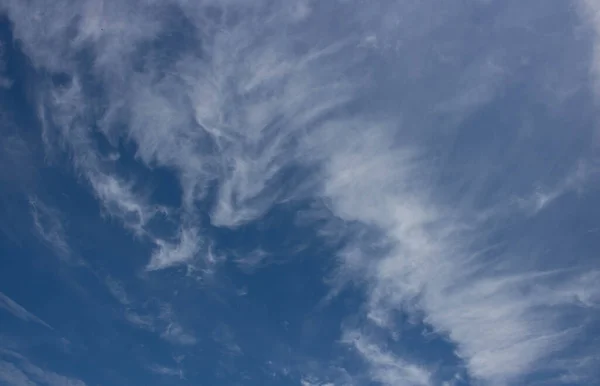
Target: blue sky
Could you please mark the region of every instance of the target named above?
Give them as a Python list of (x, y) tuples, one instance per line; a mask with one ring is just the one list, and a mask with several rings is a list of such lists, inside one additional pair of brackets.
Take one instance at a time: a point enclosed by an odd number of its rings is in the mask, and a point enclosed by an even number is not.
[(303, 386), (412, 386), (599, 385), (600, 379), (600, 7), (594, 0), (532, 1), (244, 0), (0, 0), (0, 384), (12, 386), (196, 385)]

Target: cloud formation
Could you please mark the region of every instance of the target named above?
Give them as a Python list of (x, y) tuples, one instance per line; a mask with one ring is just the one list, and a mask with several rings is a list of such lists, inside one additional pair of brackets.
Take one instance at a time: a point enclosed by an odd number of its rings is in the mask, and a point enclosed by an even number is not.
[(32, 382), (26, 374), (13, 364), (5, 361), (0, 361), (0, 379), (10, 386), (35, 386), (35, 383)]
[(596, 84), (597, 90), (600, 90), (600, 6), (594, 0), (581, 0), (578, 4), (583, 18), (587, 20), (595, 34), (596, 34), (593, 49), (594, 60), (591, 66), (591, 71), (596, 78)]
[(393, 354), (384, 350), (376, 344), (370, 341), (369, 337), (355, 331), (347, 331), (344, 337), (344, 341), (354, 347), (359, 354), (369, 365), (373, 380), (383, 385), (412, 386), (427, 386), (432, 384), (430, 371), (423, 367), (407, 362)]
[(37, 198), (30, 198), (29, 202), (35, 231), (42, 241), (52, 249), (60, 259), (67, 260), (71, 257), (72, 252), (67, 240), (67, 237), (61, 220), (62, 216), (59, 211), (45, 204)]
[(78, 379), (55, 373), (55, 372), (42, 368), (32, 363), (25, 357), (17, 353), (6, 350), (2, 350), (1, 355), (7, 359), (0, 359), (0, 379), (10, 386), (33, 386), (37, 385), (56, 386), (86, 386), (86, 383)]
[(0, 307), (14, 316), (22, 320), (34, 322), (39, 324), (50, 329), (54, 329), (41, 319), (28, 311), (23, 307), (6, 295), (0, 291)]
[(157, 333), (163, 339), (171, 343), (179, 345), (188, 346), (193, 345), (198, 341), (192, 332), (182, 326), (171, 305), (164, 302), (152, 299), (141, 301), (130, 295), (125, 289), (122, 283), (115, 279), (109, 276), (105, 280), (106, 287), (109, 293), (120, 303), (119, 312), (122, 313), (124, 320), (137, 328)]
[(167, 376), (175, 376), (181, 378), (179, 379), (183, 379), (184, 377), (183, 372), (179, 369), (155, 364), (150, 366), (149, 365), (149, 370), (154, 373), (157, 374)]
[[(471, 377), (485, 384), (511, 384), (547, 370), (543, 364), (578, 358), (567, 349), (589, 326), (568, 324), (568, 316), (577, 315), (591, 323), (597, 318), (599, 266), (553, 252), (539, 253), (547, 240), (578, 241), (565, 227), (544, 228), (533, 221), (548, 204), (574, 188), (567, 175), (576, 164), (590, 162), (592, 131), (552, 125), (567, 106), (577, 105), (590, 75), (573, 64), (583, 56), (567, 37), (575, 35), (571, 25), (565, 27), (564, 40), (541, 39), (561, 13), (538, 1), (525, 5), (470, 2), (462, 8), (439, 1), (407, 2), (376, 1), (374, 6), (352, 1), (280, 3), (155, 1), (105, 2), (90, 1), (22, 2), (12, 0), (4, 5), (15, 26), (15, 34), (36, 68), (68, 78), (59, 85), (49, 79), (36, 90), (47, 153), (64, 150), (105, 211), (154, 248), (145, 269), (155, 272), (176, 266), (214, 264), (206, 229), (239, 230), (291, 201), (319, 201), (328, 220), (339, 223), (337, 239), (350, 239), (337, 255), (336, 291), (352, 285), (365, 292), (364, 315), (368, 323), (393, 333), (399, 329), (396, 316), (405, 312), (449, 341)], [(433, 378), (429, 371), (367, 340), (352, 337), (344, 340), (367, 363), (371, 380), (390, 385), (430, 385)], [(156, 317), (145, 318), (135, 311), (127, 314), (132, 323), (153, 329), (161, 322), (160, 335), (168, 341), (191, 346), (197, 339), (173, 319), (171, 308), (164, 306)], [(166, 169), (176, 176), (177, 201), (156, 203), (151, 188), (131, 175)], [(64, 248), (58, 226), (40, 227), (40, 234), (56, 248)], [(530, 217), (502, 211), (514, 203), (519, 196)], [(524, 117), (536, 108), (542, 118), (529, 128), (523, 126)], [(176, 43), (167, 39), (174, 34), (173, 22), (186, 29), (186, 35)], [(126, 145), (136, 154), (125, 162), (120, 153)], [(549, 193), (537, 194), (539, 184), (558, 187)], [(113, 285), (113, 294), (125, 305), (129, 300)], [(510, 234), (513, 227), (532, 230), (524, 235)], [(331, 25), (332, 11), (342, 20)], [(473, 44), (464, 45), (464, 36), (472, 36)], [(507, 115), (494, 111), (501, 103)], [(526, 78), (532, 86), (520, 87)]]

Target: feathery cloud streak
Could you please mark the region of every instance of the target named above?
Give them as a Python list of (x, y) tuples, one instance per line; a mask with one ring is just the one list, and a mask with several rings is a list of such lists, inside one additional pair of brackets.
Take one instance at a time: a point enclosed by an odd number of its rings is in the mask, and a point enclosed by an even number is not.
[(31, 321), (39, 324), (52, 330), (52, 327), (35, 315), (28, 311), (23, 307), (6, 295), (0, 292), (0, 308), (1, 308), (18, 318), (25, 321)]

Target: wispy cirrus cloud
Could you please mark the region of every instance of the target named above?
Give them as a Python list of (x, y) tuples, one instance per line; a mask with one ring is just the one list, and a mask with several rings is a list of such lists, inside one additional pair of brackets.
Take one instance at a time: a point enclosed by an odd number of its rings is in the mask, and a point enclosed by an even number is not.
[(0, 307), (14, 316), (22, 320), (34, 322), (39, 324), (50, 329), (54, 329), (41, 319), (27, 310), (19, 304), (6, 295), (0, 291)]
[(121, 282), (109, 276), (107, 276), (105, 280), (106, 287), (111, 295), (120, 303), (126, 306), (132, 303), (132, 300), (123, 286)]
[(189, 262), (199, 254), (201, 250), (201, 243), (198, 230), (194, 228), (189, 228), (185, 229), (181, 229), (175, 244), (159, 239), (154, 240), (157, 246), (147, 266), (147, 270), (151, 271), (163, 269), (170, 266), (183, 264)]
[(519, 198), (515, 200), (517, 206), (521, 209), (530, 214), (536, 214), (540, 211), (548, 207), (554, 201), (569, 193), (581, 193), (585, 191), (585, 187), (598, 173), (598, 167), (593, 164), (578, 163), (571, 172), (568, 173), (566, 177), (555, 186), (548, 188), (538, 187), (535, 192), (528, 197), (524, 198)]
[[(157, 217), (169, 217), (169, 209), (161, 205), (152, 204), (148, 200), (148, 191), (131, 180), (122, 176), (116, 171), (115, 164), (119, 159), (114, 152), (108, 155), (101, 154), (92, 138), (93, 134), (84, 124), (91, 114), (84, 88), (76, 74), (68, 85), (48, 90), (46, 105), (42, 110), (49, 111), (40, 117), (44, 123), (44, 136), (47, 148), (50, 153), (56, 150), (57, 146), (73, 153), (75, 169), (84, 176), (106, 214), (120, 220), (127, 229), (137, 236), (152, 243), (157, 247), (148, 269), (155, 270), (157, 266), (162, 269), (189, 262), (195, 258), (202, 244), (200, 236), (192, 225), (182, 222), (178, 234), (172, 235), (167, 232), (159, 232), (148, 223)], [(51, 127), (60, 127), (59, 132), (53, 132)], [(177, 216), (171, 220), (178, 221)]]
[(304, 362), (301, 370), (299, 370), (300, 376), (300, 385), (305, 386), (336, 386), (340, 385), (357, 386), (372, 381), (368, 372), (362, 372), (362, 365), (359, 370), (356, 368), (345, 367), (335, 363), (318, 361), (308, 361), (308, 367)]
[(596, 84), (596, 88), (600, 90), (600, 8), (596, 2), (592, 0), (581, 0), (577, 3), (580, 7), (582, 17), (588, 21), (594, 33), (596, 34), (593, 49), (594, 60), (590, 67), (591, 71), (595, 78)]
[(30, 198), (29, 202), (35, 231), (42, 241), (52, 249), (60, 259), (68, 260), (72, 257), (72, 253), (62, 221), (62, 214), (56, 209), (47, 205), (37, 198)]
[[(354, 153), (342, 154), (331, 165), (328, 195), (333, 198), (333, 211), (348, 221), (359, 221), (382, 229), (383, 250), (378, 252), (361, 245), (360, 239), (340, 257), (342, 266), (355, 271), (356, 277), (367, 282), (369, 296), (367, 316), (377, 325), (395, 331), (393, 313), (403, 311), (423, 313), (423, 321), (456, 344), (458, 356), (466, 362), (471, 375), (477, 379), (508, 383), (540, 365), (540, 359), (560, 355), (579, 331), (579, 326), (571, 328), (564, 324), (567, 308), (576, 306), (582, 314), (594, 315), (596, 306), (575, 296), (564, 296), (562, 290), (581, 292), (597, 299), (598, 291), (586, 284), (590, 273), (569, 268), (555, 272), (546, 272), (533, 267), (525, 270), (509, 255), (480, 254), (471, 249), (472, 241), (481, 236), (480, 230), (467, 223), (470, 219), (457, 217), (456, 211), (441, 208), (423, 198), (432, 194), (423, 192), (419, 173), (424, 173), (417, 157), (391, 156), (384, 142), (378, 146), (362, 145), (352, 147)], [(370, 346), (365, 346), (363, 352), (375, 361), (385, 356)]]
[(127, 292), (122, 283), (116, 279), (109, 276), (105, 280), (106, 287), (109, 292), (121, 305), (120, 310), (124, 319), (134, 327), (153, 332), (160, 336), (164, 340), (174, 344), (187, 346), (194, 345), (197, 341), (192, 331), (182, 326), (175, 312), (170, 304), (158, 300), (142, 302), (138, 299)]
[(0, 361), (0, 379), (10, 386), (35, 386), (35, 384), (23, 371), (13, 364), (9, 362), (4, 361)]
[(22, 355), (8, 350), (2, 350), (1, 355), (7, 359), (0, 359), (0, 379), (11, 386), (33, 386), (41, 384), (51, 386), (85, 386), (86, 383), (78, 379), (56, 373), (50, 370), (41, 368)]
[(367, 363), (370, 369), (372, 375), (372, 379), (384, 385), (411, 386), (427, 386), (433, 384), (431, 378), (432, 372), (424, 367), (408, 362), (394, 354), (387, 351), (374, 342), (367, 336), (357, 331), (346, 331), (343, 338), (344, 342), (351, 345)]
[(83, 381), (62, 375), (51, 371), (45, 370), (29, 362), (25, 362), (21, 365), (24, 372), (28, 374), (30, 378), (40, 383), (45, 384), (51, 386), (83, 386), (87, 385)]
[(161, 337), (169, 342), (186, 346), (197, 344), (197, 340), (193, 333), (184, 328), (177, 320), (171, 306), (167, 304), (161, 304), (158, 318), (164, 326)]
[(142, 193), (135, 192), (131, 183), (124, 181), (117, 176), (103, 173), (98, 173), (89, 175), (89, 180), (99, 200), (103, 203), (104, 207), (110, 215), (121, 219), (125, 225), (139, 235), (143, 235), (145, 231), (144, 228), (147, 223), (155, 214), (158, 211), (150, 205), (146, 203)]
[[(6, 6), (24, 48), (37, 67), (65, 73), (70, 80), (63, 85), (46, 84), (39, 92), (45, 127), (48, 148), (64, 147), (106, 211), (155, 246), (146, 269), (155, 270), (203, 261), (204, 236), (200, 225), (238, 229), (263, 217), (275, 207), (293, 200), (320, 200), (331, 220), (348, 226), (334, 229), (350, 240), (339, 253), (337, 283), (351, 283), (365, 292), (364, 313), (369, 323), (393, 332), (398, 329), (394, 313), (405, 312), (447, 340), (474, 379), (487, 384), (512, 384), (545, 370), (543, 362), (578, 357), (567, 350), (586, 327), (566, 321), (572, 313), (594, 320), (598, 293), (592, 283), (600, 267), (554, 253), (542, 256), (533, 254), (550, 240), (577, 241), (577, 236), (495, 213), (513, 197), (535, 195), (537, 180), (565, 180), (565, 171), (590, 153), (591, 132), (552, 124), (584, 86), (588, 76), (575, 64), (582, 56), (569, 25), (559, 37), (550, 26), (561, 12), (538, 0), (524, 5), (507, 4), (497, 8), (489, 2), (474, 2), (458, 7), (440, 2), (377, 2), (377, 7), (353, 2), (279, 4), (230, 2), (221, 6), (221, 16), (209, 17), (204, 4), (173, 1), (163, 6), (147, 0), (131, 3), (58, 2), (46, 7), (51, 23), (31, 26), (29, 6), (13, 0)], [(104, 136), (112, 155), (120, 142), (135, 146), (137, 167), (170, 169), (177, 177), (180, 200), (165, 212), (176, 230), (156, 231), (150, 224), (159, 211), (143, 191), (115, 166), (116, 157), (105, 157), (95, 137)], [(427, 371), (367, 340), (346, 340), (369, 367), (371, 380), (384, 383), (409, 382), (425, 385), (433, 378)], [(190, 27), (186, 37), (167, 57), (150, 55), (143, 50), (173, 33), (170, 19)], [(162, 338), (183, 344), (195, 344), (195, 336), (185, 331), (166, 307), (158, 316)], [(517, 130), (525, 110), (540, 112), (527, 135)], [(514, 224), (537, 231), (507, 236)], [(532, 203), (535, 215), (556, 193)], [(100, 97), (83, 81), (90, 78), (102, 86)], [(92, 66), (78, 64), (76, 58), (85, 52)], [(331, 12), (346, 17), (332, 28)], [(557, 165), (535, 154), (550, 154)], [(154, 325), (152, 321), (131, 317), (143, 325)], [(471, 36), (474, 44), (464, 45), (464, 36)], [(101, 99), (104, 109), (94, 109)], [(173, 18), (160, 18), (168, 11)]]
[(185, 378), (182, 370), (177, 368), (169, 367), (156, 364), (151, 365), (147, 368), (153, 373), (165, 376), (173, 376), (181, 378), (179, 379), (183, 379)]
[(167, 325), (165, 330), (161, 333), (161, 337), (166, 340), (172, 343), (183, 345), (192, 345), (196, 344), (197, 340), (192, 334), (184, 330), (182, 326), (175, 322), (171, 322), (167, 324)]
[(335, 384), (330, 382), (322, 383), (319, 382), (314, 380), (315, 379), (303, 379), (300, 381), (300, 385), (303, 386), (335, 386)]

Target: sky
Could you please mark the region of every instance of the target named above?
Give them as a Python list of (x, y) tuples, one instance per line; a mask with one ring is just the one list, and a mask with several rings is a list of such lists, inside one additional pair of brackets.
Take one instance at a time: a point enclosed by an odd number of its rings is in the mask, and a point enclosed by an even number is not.
[(600, 385), (600, 3), (594, 0), (0, 0), (0, 386), (226, 385), (261, 386), (427, 386)]

